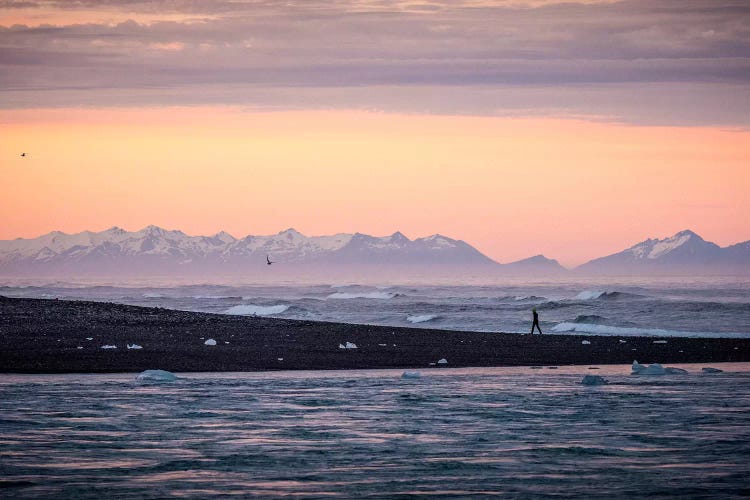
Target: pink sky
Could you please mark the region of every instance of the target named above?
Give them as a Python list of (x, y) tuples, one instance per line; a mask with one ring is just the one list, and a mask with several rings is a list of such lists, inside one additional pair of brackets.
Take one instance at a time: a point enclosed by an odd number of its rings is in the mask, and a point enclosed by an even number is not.
[(51, 231), (101, 230), (116, 225), (135, 231), (150, 223), (199, 235), (225, 230), (237, 236), (275, 233), (291, 226), (308, 235), (358, 231), (381, 236), (399, 230), (412, 238), (437, 233), (465, 240), (501, 263), (542, 253), (569, 266), (620, 250), (649, 237), (665, 237), (687, 228), (722, 246), (750, 239), (750, 29), (750, 6), (734, 0), (652, 2), (601, 0), (392, 0), (292, 0), (285, 2), (190, 0), (136, 0), (125, 2), (27, 0), (0, 3), (0, 238), (33, 237)]
[(195, 106), (172, 108), (34, 109), (3, 112), (0, 128), (0, 146), (5, 180), (0, 186), (0, 238), (33, 237), (54, 230), (69, 232), (100, 230), (116, 225), (135, 231), (150, 223), (195, 234), (211, 234), (223, 229), (237, 236), (274, 233), (291, 226), (308, 235), (357, 231), (382, 236), (398, 230), (413, 238), (436, 233), (465, 240), (501, 263), (542, 253), (569, 266), (619, 250), (648, 237), (665, 237), (688, 227), (721, 246), (750, 239), (750, 202), (747, 194), (750, 183), (750, 132), (709, 127), (653, 127), (570, 119), (419, 115), (340, 110), (260, 112), (237, 107)]

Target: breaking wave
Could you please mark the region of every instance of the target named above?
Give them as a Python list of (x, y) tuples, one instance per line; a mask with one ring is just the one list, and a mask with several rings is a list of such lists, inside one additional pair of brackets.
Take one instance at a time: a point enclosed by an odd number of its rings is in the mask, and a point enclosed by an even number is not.
[(407, 317), (407, 321), (411, 323), (421, 323), (430, 321), (438, 318), (440, 316), (433, 314), (425, 314), (421, 315), (411, 315)]
[(642, 297), (641, 295), (630, 293), (614, 291), (590, 290), (586, 290), (581, 292), (572, 299), (582, 301), (603, 299), (607, 300), (625, 298), (638, 298)]
[(694, 337), (698, 338), (702, 337), (721, 338), (750, 338), (750, 333), (710, 332), (695, 332), (648, 328), (623, 327), (619, 327), (600, 324), (563, 322), (554, 326), (551, 331), (559, 333), (590, 334), (608, 336), (653, 336), (676, 337)]
[(239, 305), (231, 307), (224, 312), (225, 314), (236, 315), (252, 315), (265, 316), (269, 315), (280, 314), (288, 310), (290, 306), (282, 304), (276, 305), (266, 306), (250, 304), (245, 305)]
[(376, 292), (338, 292), (328, 295), (327, 299), (357, 299), (361, 298), (368, 299), (376, 299), (385, 300), (393, 298), (399, 295), (399, 294), (391, 292), (378, 291)]

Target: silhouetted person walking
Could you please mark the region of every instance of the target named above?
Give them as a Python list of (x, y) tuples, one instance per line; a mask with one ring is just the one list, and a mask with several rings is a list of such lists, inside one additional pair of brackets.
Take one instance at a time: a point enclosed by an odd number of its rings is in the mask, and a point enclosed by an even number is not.
[(531, 330), (531, 334), (535, 333), (534, 332), (534, 328), (536, 327), (541, 335), (542, 333), (539, 323), (539, 319), (538, 314), (536, 310), (536, 308), (532, 308), (533, 316), (533, 322)]

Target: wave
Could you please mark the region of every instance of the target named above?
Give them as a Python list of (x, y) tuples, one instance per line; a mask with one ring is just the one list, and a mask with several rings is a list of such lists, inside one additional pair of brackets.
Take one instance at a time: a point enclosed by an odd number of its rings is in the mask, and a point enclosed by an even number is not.
[(571, 300), (579, 300), (584, 301), (601, 299), (608, 300), (626, 298), (640, 298), (644, 296), (626, 292), (613, 291), (591, 290), (584, 290), (577, 295)]
[(513, 300), (518, 301), (544, 301), (549, 300), (545, 297), (541, 296), (530, 295), (528, 296), (515, 296), (514, 295)]
[(694, 332), (647, 328), (619, 327), (600, 324), (580, 323), (563, 322), (554, 326), (551, 331), (558, 333), (589, 334), (608, 336), (648, 336), (671, 337), (690, 337), (701, 338), (705, 337), (714, 338), (750, 338), (750, 333), (726, 332)]
[(283, 304), (267, 306), (250, 304), (245, 305), (240, 305), (234, 306), (224, 311), (225, 314), (236, 315), (253, 315), (264, 316), (278, 314), (282, 313), (288, 310), (290, 306)]
[(165, 296), (164, 294), (158, 293), (146, 293), (142, 294), (143, 299), (144, 298), (164, 298)]
[(427, 322), (438, 318), (440, 316), (433, 314), (424, 314), (420, 315), (411, 315), (407, 317), (407, 321), (411, 323), (418, 323)]
[(589, 324), (605, 324), (608, 320), (608, 318), (601, 316), (593, 314), (594, 315), (578, 315), (572, 322), (578, 324), (582, 323)]
[(197, 295), (192, 297), (194, 299), (210, 299), (221, 300), (230, 299), (237, 300), (243, 298), (238, 296), (215, 295)]
[(356, 299), (360, 298), (371, 299), (378, 299), (385, 300), (393, 298), (400, 294), (389, 292), (385, 292), (379, 291), (377, 292), (338, 292), (328, 295), (327, 299)]

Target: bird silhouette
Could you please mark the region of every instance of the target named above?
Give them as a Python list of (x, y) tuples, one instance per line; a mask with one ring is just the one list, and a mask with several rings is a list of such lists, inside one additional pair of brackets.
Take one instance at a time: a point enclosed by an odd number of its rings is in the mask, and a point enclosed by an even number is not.
[(270, 258), (267, 254), (267, 265), (270, 265), (274, 263), (273, 261), (270, 261)]
[(22, 157), (26, 157), (28, 155), (24, 152), (22, 152), (20, 156)]

